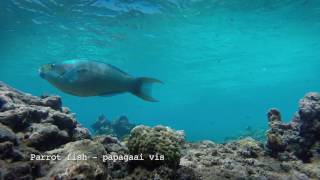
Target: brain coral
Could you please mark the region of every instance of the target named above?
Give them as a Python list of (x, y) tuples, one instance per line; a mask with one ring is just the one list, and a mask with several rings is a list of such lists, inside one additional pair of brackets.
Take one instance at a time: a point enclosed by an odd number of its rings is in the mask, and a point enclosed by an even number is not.
[[(135, 161), (134, 164), (143, 165), (150, 167), (156, 167), (162, 165), (166, 165), (172, 167), (177, 167), (179, 164), (181, 156), (181, 147), (184, 141), (184, 131), (175, 131), (168, 127), (161, 126), (157, 126), (153, 128), (141, 125), (134, 128), (131, 132), (130, 136), (128, 140), (128, 147), (131, 154), (142, 154), (145, 161)], [(151, 160), (149, 155), (155, 155), (156, 154), (164, 156), (164, 160)]]

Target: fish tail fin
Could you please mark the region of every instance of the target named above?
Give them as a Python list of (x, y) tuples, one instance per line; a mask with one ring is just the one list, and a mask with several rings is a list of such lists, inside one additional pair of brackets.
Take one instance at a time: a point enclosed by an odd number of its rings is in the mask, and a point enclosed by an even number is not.
[(153, 83), (159, 83), (163, 84), (163, 82), (157, 79), (145, 77), (141, 77), (136, 79), (132, 90), (131, 93), (137, 96), (138, 97), (143, 99), (147, 101), (153, 102), (157, 102), (159, 100), (154, 99), (152, 96), (152, 87)]

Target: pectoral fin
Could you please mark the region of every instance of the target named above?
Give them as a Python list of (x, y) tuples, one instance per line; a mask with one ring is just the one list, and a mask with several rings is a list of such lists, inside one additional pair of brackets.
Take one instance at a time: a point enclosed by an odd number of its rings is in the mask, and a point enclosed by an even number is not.
[(80, 69), (75, 68), (71, 70), (70, 71), (63, 74), (62, 77), (62, 78), (66, 79), (71, 82), (86, 81), (89, 76), (87, 74), (89, 71), (88, 70), (84, 68), (80, 68)]

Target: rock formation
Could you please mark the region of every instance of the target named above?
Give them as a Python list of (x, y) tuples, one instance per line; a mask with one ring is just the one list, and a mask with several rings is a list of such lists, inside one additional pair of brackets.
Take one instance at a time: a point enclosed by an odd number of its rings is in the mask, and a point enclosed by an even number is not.
[(110, 121), (103, 115), (101, 115), (95, 123), (91, 125), (92, 129), (94, 130), (94, 134), (97, 135), (111, 135), (118, 138), (119, 139), (123, 140), (129, 136), (130, 132), (136, 125), (129, 122), (128, 118), (125, 116), (121, 116), (118, 118), (112, 121)]
[(49, 165), (49, 161), (30, 161), (30, 154), (45, 154), (47, 150), (52, 150), (58, 148), (67, 143), (83, 139), (90, 139), (89, 131), (81, 126), (76, 120), (73, 114), (66, 108), (62, 107), (62, 103), (60, 97), (56, 96), (47, 96), (37, 97), (23, 93), (8, 86), (0, 82), (0, 168), (1, 179), (32, 179), (44, 176), (47, 172)]

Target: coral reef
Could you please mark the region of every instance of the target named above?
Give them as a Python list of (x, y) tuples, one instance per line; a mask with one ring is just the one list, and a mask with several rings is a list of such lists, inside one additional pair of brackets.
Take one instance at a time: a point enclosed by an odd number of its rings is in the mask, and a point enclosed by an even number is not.
[[(0, 178), (5, 180), (18, 179), (100, 179), (145, 180), (149, 179), (160, 180), (192, 180), (257, 179), (274, 179), (285, 180), (320, 179), (320, 95), (316, 93), (308, 93), (300, 102), (299, 110), (294, 116), (292, 121), (284, 123), (281, 118), (281, 113), (276, 109), (270, 109), (268, 116), (269, 129), (266, 133), (266, 141), (259, 141), (246, 136), (242, 138), (220, 144), (209, 141), (194, 143), (185, 142), (183, 131), (178, 131), (162, 126), (149, 127), (141, 125), (132, 129), (126, 141), (122, 141), (112, 135), (98, 135), (92, 139), (88, 130), (80, 125), (68, 108), (62, 107), (62, 100), (57, 96), (45, 96), (37, 97), (20, 92), (0, 82)], [(101, 157), (108, 155), (115, 156), (140, 155), (146, 160), (134, 161), (114, 160), (102, 161)], [(112, 123), (101, 117), (93, 127), (99, 131), (101, 126), (109, 127)], [(129, 127), (127, 119), (123, 117), (114, 124), (119, 124), (119, 127)], [(157, 155), (164, 155), (164, 160), (151, 161), (149, 155)], [(119, 131), (128, 133), (128, 129), (123, 130)], [(33, 156), (39, 159), (30, 160)], [(124, 137), (123, 133), (119, 133), (120, 137)]]
[(116, 137), (119, 139), (123, 140), (129, 136), (130, 132), (136, 125), (129, 122), (128, 118), (125, 116), (121, 116), (118, 118), (112, 121), (110, 121), (103, 115), (101, 115), (95, 123), (91, 125), (92, 129), (94, 130), (94, 134), (97, 135), (111, 135)]
[[(8, 180), (15, 179), (138, 179), (197, 179), (198, 177), (193, 171), (185, 167), (177, 167), (173, 169), (164, 164), (151, 169), (144, 167), (133, 165), (127, 161), (104, 161), (100, 158), (107, 154), (116, 155), (126, 155), (130, 154), (128, 147), (122, 142), (115, 137), (104, 135), (95, 136), (92, 140), (88, 130), (80, 125), (68, 108), (62, 107), (61, 99), (57, 96), (45, 96), (37, 97), (20, 92), (0, 82), (0, 179)], [(128, 127), (132, 128), (125, 117), (120, 117), (113, 125), (120, 127)], [(168, 128), (164, 128), (157, 127), (157, 129), (169, 134), (175, 132)], [(174, 164), (179, 165), (179, 156), (175, 157)], [(127, 134), (128, 129), (124, 128)], [(34, 156), (34, 160), (30, 158)]]
[(74, 115), (66, 108), (62, 107), (62, 103), (60, 97), (56, 96), (47, 96), (37, 97), (20, 92), (0, 82), (0, 158), (1, 156), (0, 165), (0, 179), (31, 179), (43, 176), (47, 167), (47, 162), (35, 161), (30, 161), (30, 154), (41, 154), (59, 147), (67, 143), (81, 139), (90, 138), (89, 131), (81, 126), (75, 119)]
[(275, 109), (271, 109), (268, 114), (269, 123), (270, 129), (267, 133), (267, 146), (271, 154), (281, 160), (286, 160), (289, 158), (297, 158), (305, 162), (310, 162), (313, 157), (317, 157), (320, 151), (319, 147), (320, 141), (320, 95), (317, 93), (308, 93), (300, 102), (300, 107), (298, 113), (294, 116), (293, 120), (286, 124), (281, 121), (281, 116), (279, 111)]
[[(62, 157), (66, 157), (61, 160), (56, 161), (52, 161), (49, 166), (49, 171), (43, 179), (51, 179), (49, 178), (58, 179), (107, 179), (108, 175), (106, 168), (107, 166), (99, 159), (89, 158), (92, 157), (98, 157), (106, 154), (106, 152), (103, 145), (99, 143), (89, 140), (81, 140), (69, 143), (60, 148), (45, 152), (49, 155), (54, 155), (58, 154)], [(69, 154), (70, 158), (71, 159), (73, 158), (73, 155), (82, 157), (83, 155), (87, 156), (87, 160), (68, 160), (67, 158)]]
[(286, 180), (291, 179), (295, 180), (306, 179), (320, 179), (320, 166), (319, 162), (310, 163), (306, 164), (299, 160), (281, 161), (268, 155), (264, 151), (263, 144), (250, 138), (239, 141), (229, 142), (225, 144), (219, 144), (209, 141), (205, 141), (197, 143), (187, 143), (185, 149), (185, 154), (182, 158), (180, 164), (182, 166), (188, 167), (201, 175), (201, 179), (208, 180), (244, 179), (269, 179)]

